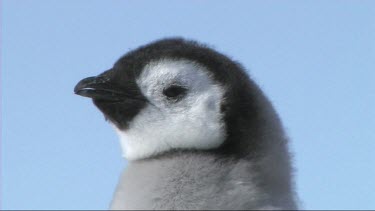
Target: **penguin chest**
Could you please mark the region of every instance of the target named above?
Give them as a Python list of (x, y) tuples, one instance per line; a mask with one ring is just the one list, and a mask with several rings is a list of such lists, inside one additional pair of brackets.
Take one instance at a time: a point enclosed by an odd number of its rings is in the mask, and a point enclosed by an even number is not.
[(251, 175), (247, 172), (250, 168), (249, 164), (242, 163), (222, 162), (215, 158), (197, 155), (191, 157), (187, 156), (175, 157), (171, 159), (152, 160), (130, 163), (122, 175), (113, 199), (111, 209), (235, 209), (254, 208), (258, 206), (258, 202), (263, 201), (259, 197), (262, 195), (251, 179)]

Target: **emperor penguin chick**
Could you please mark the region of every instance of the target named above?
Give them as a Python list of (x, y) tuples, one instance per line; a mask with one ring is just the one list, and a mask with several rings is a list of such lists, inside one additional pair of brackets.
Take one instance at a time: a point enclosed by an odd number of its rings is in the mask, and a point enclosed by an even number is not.
[(229, 58), (202, 44), (180, 38), (159, 40), (129, 52), (118, 60), (112, 68), (97, 76), (84, 79), (75, 86), (75, 94), (92, 98), (94, 103), (114, 127), (119, 136), (124, 156), (129, 162), (120, 179), (110, 209), (236, 209), (297, 209), (290, 159), (287, 144), (287, 139), (275, 110), (259, 88), (248, 76), (243, 67)]

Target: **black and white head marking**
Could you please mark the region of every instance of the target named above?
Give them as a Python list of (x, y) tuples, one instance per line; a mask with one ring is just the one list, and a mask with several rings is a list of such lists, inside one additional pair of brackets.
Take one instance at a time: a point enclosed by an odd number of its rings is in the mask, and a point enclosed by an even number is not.
[[(257, 87), (249, 78), (240, 65), (227, 57), (205, 46), (195, 42), (177, 38), (160, 40), (131, 51), (119, 59), (112, 68), (96, 77), (91, 77), (83, 80), (75, 87), (75, 92), (80, 95), (93, 98), (94, 103), (114, 126), (120, 137), (125, 157), (130, 160), (146, 158), (171, 150), (189, 149), (208, 150), (218, 148), (222, 152), (238, 155), (249, 154), (247, 149), (256, 149), (261, 142), (252, 141), (257, 136), (262, 136), (259, 129), (264, 124), (258, 124), (262, 118), (257, 111), (259, 108), (262, 95)], [(245, 137), (253, 137), (251, 140)], [(246, 138), (250, 141), (242, 141)]]
[(124, 155), (127, 159), (133, 160), (148, 157), (173, 149), (210, 149), (215, 148), (221, 145), (225, 139), (225, 126), (220, 109), (223, 100), (224, 92), (224, 88), (213, 80), (208, 71), (201, 65), (191, 61), (183, 59), (160, 59), (162, 60), (152, 61), (144, 67), (136, 81), (142, 93), (149, 102), (133, 119), (126, 130), (122, 130), (116, 127), (115, 128), (120, 138), (123, 149)]

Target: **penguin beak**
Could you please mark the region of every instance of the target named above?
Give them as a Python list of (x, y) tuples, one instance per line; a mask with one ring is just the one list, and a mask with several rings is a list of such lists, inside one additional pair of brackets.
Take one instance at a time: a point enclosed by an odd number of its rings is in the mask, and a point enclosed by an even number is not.
[(110, 79), (103, 76), (98, 76), (94, 77), (89, 77), (82, 80), (75, 86), (74, 90), (75, 94), (82, 96), (91, 98), (95, 100), (114, 102), (123, 101), (127, 99), (142, 99), (139, 97), (139, 93), (132, 93), (136, 89), (129, 87), (120, 87), (110, 81)]
[(129, 122), (148, 102), (147, 98), (143, 94), (133, 79), (129, 78), (129, 79), (118, 80), (110, 78), (105, 74), (100, 74), (99, 76), (86, 78), (78, 82), (74, 89), (75, 94), (93, 99), (93, 103), (102, 111), (106, 118), (115, 124), (119, 128), (123, 129), (128, 127)]

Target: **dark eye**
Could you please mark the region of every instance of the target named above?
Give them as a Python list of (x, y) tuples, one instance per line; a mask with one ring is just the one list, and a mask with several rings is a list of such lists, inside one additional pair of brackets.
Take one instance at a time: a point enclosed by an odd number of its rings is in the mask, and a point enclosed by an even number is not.
[(173, 85), (163, 90), (163, 94), (169, 98), (176, 98), (180, 97), (186, 93), (187, 89), (181, 86), (175, 85)]

